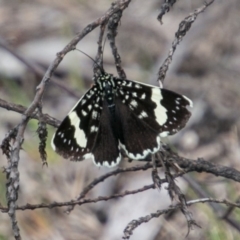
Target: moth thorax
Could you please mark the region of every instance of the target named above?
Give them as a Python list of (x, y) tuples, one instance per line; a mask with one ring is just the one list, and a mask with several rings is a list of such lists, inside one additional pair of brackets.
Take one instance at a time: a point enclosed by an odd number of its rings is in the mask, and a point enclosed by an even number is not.
[(113, 107), (115, 105), (114, 102), (114, 89), (112, 84), (111, 81), (108, 80), (108, 81), (103, 82), (105, 83), (104, 86), (105, 84), (104, 89), (104, 95), (106, 100), (108, 104), (108, 107)]

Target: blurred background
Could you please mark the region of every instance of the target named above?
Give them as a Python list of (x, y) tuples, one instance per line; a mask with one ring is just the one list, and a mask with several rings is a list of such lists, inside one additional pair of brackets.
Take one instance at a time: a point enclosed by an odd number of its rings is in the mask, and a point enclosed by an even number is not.
[[(239, 132), (240, 84), (240, 2), (236, 0), (222, 1), (216, 1), (200, 15), (177, 49), (164, 83), (164, 87), (185, 95), (193, 100), (192, 116), (186, 128), (176, 135), (163, 140), (169, 144), (181, 155), (191, 159), (202, 157), (211, 162), (240, 169)], [(35, 89), (41, 79), (22, 61), (18, 59), (16, 55), (25, 59), (44, 73), (59, 51), (79, 32), (88, 24), (104, 14), (112, 2), (105, 0), (75, 0), (49, 1), (43, 0), (25, 1), (0, 0), (0, 98), (13, 103), (28, 107), (35, 94)], [(130, 221), (167, 207), (171, 202), (164, 185), (161, 190), (151, 190), (119, 199), (76, 207), (69, 215), (65, 213), (66, 208), (42, 209), (31, 211), (17, 211), (17, 217), (22, 237), (26, 240), (59, 240), (63, 239), (76, 240), (113, 240), (121, 239), (124, 229)], [(127, 78), (156, 85), (158, 69), (166, 57), (180, 22), (191, 12), (203, 5), (204, 1), (197, 0), (193, 1), (187, 0), (177, 2), (171, 11), (164, 16), (162, 26), (157, 20), (162, 1), (133, 1), (124, 12), (118, 32), (117, 43)], [(68, 201), (75, 198), (89, 182), (113, 169), (96, 168), (90, 160), (77, 163), (67, 161), (58, 156), (50, 147), (50, 141), (55, 128), (48, 126), (49, 137), (47, 147), (48, 167), (43, 167), (38, 151), (37, 120), (31, 120), (27, 127), (19, 165), (20, 177), (20, 185), (18, 205)], [(78, 99), (92, 84), (93, 62), (79, 51), (72, 51), (63, 59), (54, 76), (55, 81), (48, 84), (43, 101), (43, 112), (62, 120)], [(236, 222), (235, 226), (221, 219), (225, 209), (218, 205), (198, 204), (190, 207), (194, 218), (202, 228), (195, 228), (186, 239), (192, 240), (203, 239), (239, 239), (239, 210), (234, 210), (231, 216)], [(238, 199), (240, 190), (238, 183), (205, 173), (192, 173), (176, 181), (188, 200), (204, 197), (227, 198), (234, 202)], [(138, 227), (135, 231), (131, 239), (159, 240), (164, 239), (184, 239), (187, 232), (187, 223), (181, 212), (177, 211), (169, 215), (151, 221)], [(121, 174), (105, 181), (97, 186), (86, 196), (90, 198), (109, 195), (139, 188), (152, 182), (150, 171)], [(20, 114), (0, 108), (0, 142), (11, 128), (20, 122), (21, 118)], [(94, 58), (96, 54), (99, 29), (95, 29), (80, 42), (77, 47)], [(1, 213), (0, 218), (0, 240), (13, 239), (10, 221), (7, 214)], [(104, 67), (107, 72), (116, 74), (110, 49), (107, 41), (104, 50)], [(4, 173), (0, 172), (0, 203), (6, 207), (5, 188), (6, 181)], [(127, 167), (145, 163), (121, 161), (120, 167)], [(7, 166), (6, 157), (0, 151), (0, 167)]]

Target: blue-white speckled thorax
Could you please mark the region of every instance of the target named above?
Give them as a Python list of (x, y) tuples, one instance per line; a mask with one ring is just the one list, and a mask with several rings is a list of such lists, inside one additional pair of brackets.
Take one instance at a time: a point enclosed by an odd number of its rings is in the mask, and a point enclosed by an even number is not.
[(113, 75), (111, 74), (104, 74), (99, 76), (96, 81), (96, 85), (98, 85), (100, 89), (101, 90), (103, 95), (103, 99), (107, 101), (108, 107), (111, 108), (115, 106), (114, 102), (114, 98), (116, 91), (116, 86)]

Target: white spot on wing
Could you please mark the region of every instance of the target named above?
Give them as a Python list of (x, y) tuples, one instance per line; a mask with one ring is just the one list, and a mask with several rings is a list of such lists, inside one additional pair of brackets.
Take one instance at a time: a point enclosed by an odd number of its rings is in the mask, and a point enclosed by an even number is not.
[(119, 164), (119, 163), (121, 160), (121, 153), (119, 153), (119, 156), (114, 160), (116, 161), (111, 161), (110, 163), (107, 161), (103, 161), (102, 164), (100, 162), (96, 162), (94, 156), (93, 158), (93, 162), (96, 166), (100, 167), (105, 166), (103, 167), (107, 167), (111, 168), (109, 167), (114, 167)]
[(82, 156), (82, 157), (84, 160), (90, 158), (94, 159), (94, 157), (92, 153), (87, 153)]
[(92, 114), (92, 118), (95, 119), (96, 119), (98, 115), (97, 111), (93, 111)]
[(136, 101), (137, 100), (132, 100), (130, 104), (134, 107), (137, 107), (138, 105)]
[(84, 105), (86, 103), (86, 99), (82, 99), (81, 101), (81, 105)]
[(86, 116), (87, 114), (87, 112), (83, 110), (81, 111), (83, 116)]
[[(73, 110), (74, 112), (74, 109), (78, 107), (79, 104), (84, 105), (86, 102), (86, 97), (89, 92), (93, 90), (90, 88), (79, 100), (74, 106), (69, 113), (70, 114)], [(95, 89), (96, 89), (96, 87), (92, 88)]]
[(168, 118), (166, 113), (167, 111), (167, 109), (162, 106), (161, 103), (162, 98), (163, 98), (161, 93), (161, 89), (157, 88), (152, 88), (152, 93), (151, 100), (156, 103), (157, 106), (156, 107), (154, 110), (155, 116), (157, 121), (159, 125), (164, 125), (166, 123), (167, 119)]
[(190, 99), (183, 95), (181, 96), (183, 97), (189, 102), (189, 106), (192, 108), (193, 107), (193, 103)]
[(54, 134), (51, 141), (51, 145), (54, 151), (56, 151), (56, 147), (54, 143), (55, 134)]
[(168, 131), (160, 133), (160, 137), (165, 137), (169, 135), (169, 132)]
[(91, 98), (92, 94), (90, 93), (85, 95), (87, 96), (86, 97), (89, 99)]
[(144, 111), (142, 111), (138, 117), (141, 119), (144, 118), (148, 117), (147, 113)]
[(93, 132), (97, 132), (98, 131), (98, 127), (96, 126), (92, 126), (90, 131)]
[(80, 147), (85, 148), (87, 143), (87, 139), (85, 134), (83, 130), (81, 129), (80, 128), (80, 119), (77, 115), (75, 111), (74, 111), (72, 112), (68, 115), (68, 116), (70, 120), (72, 126), (73, 124), (74, 128), (75, 126), (74, 137), (77, 143)]
[(144, 99), (146, 98), (146, 94), (144, 93), (143, 93), (140, 98), (141, 99), (145, 100)]
[(137, 153), (136, 155), (132, 153), (127, 150), (125, 145), (120, 142), (119, 141), (119, 146), (125, 151), (126, 155), (132, 159), (137, 160), (146, 158), (149, 154), (152, 154), (157, 152), (160, 148), (160, 138), (158, 135), (156, 139), (157, 145), (158, 146), (152, 149), (153, 150), (149, 149), (145, 149), (142, 153)]

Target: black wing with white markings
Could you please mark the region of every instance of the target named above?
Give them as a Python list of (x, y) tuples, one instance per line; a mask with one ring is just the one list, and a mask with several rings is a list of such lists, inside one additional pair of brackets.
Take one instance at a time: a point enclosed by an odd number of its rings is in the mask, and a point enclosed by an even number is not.
[(187, 107), (192, 105), (191, 100), (183, 96), (168, 90), (132, 81), (116, 79), (117, 87), (116, 97), (118, 100), (116, 106), (118, 116), (121, 120), (122, 135), (120, 137), (121, 146), (129, 157), (133, 159), (143, 159), (151, 153), (154, 153), (158, 151), (160, 147), (160, 138), (175, 133), (185, 126), (191, 114), (187, 109)]
[(157, 152), (160, 148), (160, 138), (175, 133), (185, 126), (191, 114), (186, 107), (192, 106), (192, 101), (182, 95), (167, 90), (133, 81), (118, 79), (109, 74), (105, 73), (96, 79), (95, 84), (77, 103), (63, 121), (53, 137), (52, 144), (54, 150), (64, 157), (73, 160), (80, 160), (91, 157), (97, 166), (115, 166), (121, 161), (121, 150), (123, 150), (129, 158), (138, 160), (143, 159), (150, 154)]
[(102, 107), (102, 97), (98, 88), (98, 86), (94, 86), (88, 90), (72, 109), (65, 118), (57, 130), (52, 140), (52, 146), (54, 150), (65, 158), (76, 161), (77, 160), (82, 160), (93, 156), (91, 151), (94, 146), (96, 137), (99, 129), (99, 120), (101, 115)]

